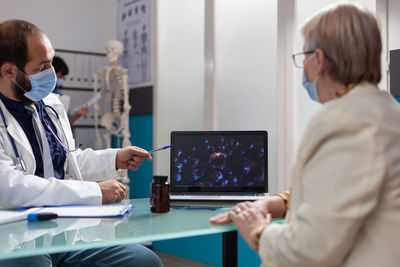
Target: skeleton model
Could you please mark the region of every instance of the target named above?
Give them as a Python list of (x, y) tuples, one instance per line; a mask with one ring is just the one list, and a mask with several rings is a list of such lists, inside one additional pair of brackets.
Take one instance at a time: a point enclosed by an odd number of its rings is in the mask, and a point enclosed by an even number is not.
[[(102, 101), (111, 105), (112, 111), (102, 115), (101, 120), (101, 126), (106, 127), (106, 132), (103, 137), (107, 148), (111, 147), (111, 136), (116, 136), (118, 145), (120, 148), (120, 141), (123, 137), (122, 147), (131, 145), (130, 139), (129, 122), (129, 115), (131, 107), (129, 104), (128, 70), (120, 66), (117, 61), (118, 57), (123, 51), (123, 44), (117, 40), (110, 40), (106, 42), (105, 49), (109, 63), (108, 67), (98, 70), (94, 75), (94, 93), (95, 95), (101, 92), (101, 99)], [(104, 148), (103, 145), (102, 138), (99, 133), (98, 122), (100, 107), (96, 100), (94, 104), (94, 111), (96, 138), (96, 148), (99, 149)], [(127, 185), (130, 183), (126, 173), (125, 178), (122, 179), (122, 182)]]

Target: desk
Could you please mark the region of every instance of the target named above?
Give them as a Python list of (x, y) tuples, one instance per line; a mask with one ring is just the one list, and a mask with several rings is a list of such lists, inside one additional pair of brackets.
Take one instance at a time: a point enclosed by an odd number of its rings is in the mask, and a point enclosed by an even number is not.
[(233, 224), (223, 225), (215, 225), (208, 223), (208, 218), (224, 211), (220, 210), (211, 211), (205, 210), (172, 210), (168, 213), (160, 214), (150, 213), (149, 199), (136, 199), (124, 201), (124, 203), (130, 203), (134, 206), (134, 210), (128, 217), (121, 219), (101, 219), (97, 218), (91, 219), (87, 218), (73, 219), (62, 218), (50, 221), (31, 222), (23, 221), (8, 224), (0, 225), (0, 260), (3, 259), (38, 255), (48, 253), (55, 253), (82, 249), (95, 248), (122, 244), (146, 242), (218, 233), (223, 233), (223, 266), (237, 266), (237, 235), (236, 228)]

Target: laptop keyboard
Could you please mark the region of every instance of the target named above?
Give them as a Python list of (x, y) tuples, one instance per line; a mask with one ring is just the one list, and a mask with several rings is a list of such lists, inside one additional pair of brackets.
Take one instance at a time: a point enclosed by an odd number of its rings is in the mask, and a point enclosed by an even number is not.
[(236, 200), (240, 201), (261, 199), (269, 196), (269, 194), (267, 193), (248, 193), (244, 192), (240, 193), (226, 193), (217, 192), (213, 193), (207, 192), (208, 193), (204, 192), (199, 193), (197, 192), (195, 193), (170, 193), (170, 199), (173, 200), (232, 200), (232, 201)]

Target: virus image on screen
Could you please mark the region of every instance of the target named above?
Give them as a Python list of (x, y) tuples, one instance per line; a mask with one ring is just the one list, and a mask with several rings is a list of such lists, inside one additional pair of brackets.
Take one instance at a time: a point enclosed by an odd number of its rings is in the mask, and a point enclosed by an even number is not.
[(245, 136), (227, 135), (223, 136), (219, 135), (214, 136), (187, 136), (183, 139), (176, 138), (175, 148), (176, 147), (173, 157), (175, 167), (173, 175), (177, 185), (194, 186), (262, 186), (264, 182), (265, 146), (263, 136), (253, 135)]

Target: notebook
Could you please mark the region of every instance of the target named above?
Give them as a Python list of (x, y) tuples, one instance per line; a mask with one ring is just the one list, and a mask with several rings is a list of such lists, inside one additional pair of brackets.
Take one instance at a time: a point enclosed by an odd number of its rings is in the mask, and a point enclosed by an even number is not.
[(266, 131), (172, 131), (171, 136), (171, 155), (170, 178), (170, 200), (219, 200), (234, 201), (255, 200), (268, 196), (267, 133)]

